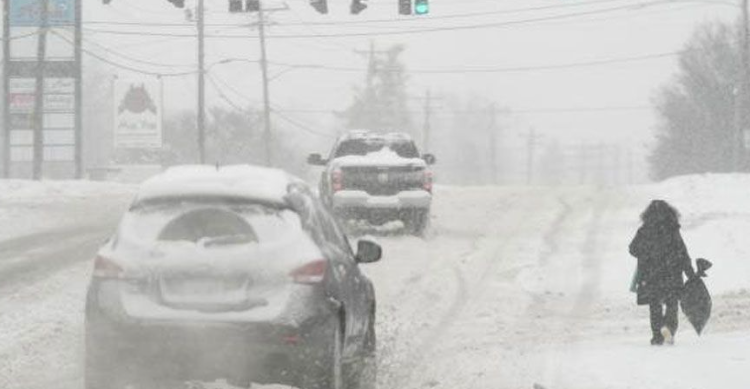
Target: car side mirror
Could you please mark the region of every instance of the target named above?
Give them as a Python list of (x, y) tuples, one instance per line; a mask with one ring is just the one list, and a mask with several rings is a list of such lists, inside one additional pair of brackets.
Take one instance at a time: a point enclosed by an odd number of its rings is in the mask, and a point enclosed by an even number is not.
[(315, 153), (309, 155), (307, 160), (308, 164), (316, 166), (325, 166), (327, 162), (325, 159), (323, 159), (321, 155), (317, 153)]
[(356, 261), (359, 263), (371, 263), (379, 261), (382, 257), (382, 247), (378, 244), (372, 241), (366, 239), (358, 240), (357, 248)]
[(436, 157), (432, 154), (424, 154), (422, 157), (423, 160), (429, 165), (434, 165), (436, 162)]

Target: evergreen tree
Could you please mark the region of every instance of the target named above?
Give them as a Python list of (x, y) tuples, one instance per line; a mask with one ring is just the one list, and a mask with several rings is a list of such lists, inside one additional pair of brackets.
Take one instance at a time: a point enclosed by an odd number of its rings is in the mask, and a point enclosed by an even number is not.
[(679, 57), (679, 72), (673, 81), (661, 88), (656, 99), (658, 120), (657, 129), (657, 144), (649, 158), (652, 176), (658, 180), (676, 175), (710, 172), (724, 172), (733, 170), (733, 154), (739, 138), (734, 114), (747, 117), (747, 106), (740, 112), (735, 112), (737, 92), (740, 86), (740, 70), (739, 31), (728, 24), (712, 23), (701, 26), (694, 34)]

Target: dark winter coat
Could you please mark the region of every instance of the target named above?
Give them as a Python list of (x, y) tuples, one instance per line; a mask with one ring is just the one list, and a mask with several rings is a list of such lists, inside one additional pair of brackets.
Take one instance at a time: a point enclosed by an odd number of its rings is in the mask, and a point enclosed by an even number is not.
[(662, 222), (655, 224), (644, 224), (638, 231), (629, 248), (632, 256), (636, 257), (638, 261), (637, 282), (637, 304), (646, 305), (652, 302), (663, 302), (669, 299), (677, 299), (684, 284), (683, 273), (692, 278), (695, 274), (685, 245), (680, 233), (680, 225), (675, 223)]

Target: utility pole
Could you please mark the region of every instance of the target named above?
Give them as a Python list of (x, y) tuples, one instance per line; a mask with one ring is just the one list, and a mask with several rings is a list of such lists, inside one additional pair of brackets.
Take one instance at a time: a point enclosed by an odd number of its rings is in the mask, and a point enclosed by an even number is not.
[(579, 182), (582, 186), (586, 183), (588, 163), (587, 152), (587, 145), (582, 141), (579, 146)]
[(3, 58), (2, 60), (3, 68), (2, 72), (3, 76), (3, 105), (2, 110), (3, 116), (2, 120), (3, 126), (3, 147), (2, 151), (3, 157), (3, 167), (2, 178), (10, 178), (10, 152), (11, 148), (10, 143), (10, 126), (9, 101), (10, 92), (9, 77), (10, 55), (10, 1), (3, 1)]
[(197, 11), (198, 45), (198, 103), (197, 122), (198, 138), (199, 160), (201, 164), (206, 164), (205, 128), (205, 66), (204, 62), (205, 58), (204, 45), (205, 41), (204, 24), (205, 11), (204, 4), (204, 0), (198, 0)]
[(74, 47), (75, 64), (76, 68), (75, 73), (75, 163), (75, 179), (83, 179), (83, 177), (83, 79), (82, 42), (83, 39), (82, 32), (83, 25), (82, 20), (82, 4), (83, 0), (75, 0), (75, 18)]
[(425, 94), (424, 114), (423, 135), (423, 147), (425, 153), (430, 151), (431, 113), (431, 93), (429, 89), (428, 89)]
[(42, 8), (41, 10), (37, 49), (37, 60), (35, 76), (35, 99), (33, 119), (34, 124), (33, 147), (33, 162), (32, 175), (34, 180), (41, 180), (44, 155), (43, 141), (44, 119), (44, 90), (46, 51), (46, 47), (49, 13), (49, 0), (42, 0), (41, 4)]
[(535, 128), (530, 128), (527, 137), (527, 159), (526, 163), (527, 167), (526, 171), (527, 173), (526, 181), (527, 185), (531, 185), (533, 181), (534, 171), (534, 164), (535, 150), (537, 142), (537, 136)]
[(489, 109), (489, 114), (490, 124), (489, 126), (490, 136), (489, 144), (490, 148), (491, 178), (491, 183), (495, 185), (498, 183), (498, 169), (497, 165), (498, 163), (497, 148), (496, 119), (497, 111), (496, 104), (493, 103)]
[(263, 90), (264, 116), (264, 132), (265, 158), (266, 166), (271, 167), (273, 164), (272, 145), (271, 122), (271, 112), (269, 90), (269, 83), (267, 57), (266, 47), (265, 22), (263, 6), (263, 2), (260, 2), (258, 13), (259, 36), (261, 55), (260, 63), (262, 76)]
[(733, 167), (735, 171), (739, 171), (743, 170), (744, 142), (745, 133), (748, 122), (747, 118), (748, 88), (750, 84), (750, 45), (750, 19), (748, 13), (748, 0), (742, 0), (741, 6), (742, 12), (741, 51), (740, 85), (736, 88), (735, 105), (735, 139), (733, 151)]

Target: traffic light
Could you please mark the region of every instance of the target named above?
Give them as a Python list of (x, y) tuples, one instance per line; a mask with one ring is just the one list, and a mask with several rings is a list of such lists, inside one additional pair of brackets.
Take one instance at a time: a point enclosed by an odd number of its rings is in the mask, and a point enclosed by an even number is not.
[(310, 5), (318, 12), (322, 14), (326, 14), (328, 13), (328, 9), (327, 0), (310, 0)]
[(242, 0), (229, 0), (229, 12), (232, 13), (236, 13), (243, 12), (243, 7)]
[(429, 13), (429, 0), (415, 0), (414, 11), (416, 15), (425, 15)]
[(402, 15), (411, 15), (412, 11), (412, 0), (399, 0), (399, 13)]
[[(185, 0), (166, 0), (178, 8), (184, 8)], [(112, 0), (103, 0), (103, 4), (110, 4)], [(231, 3), (232, 0), (230, 0)]]
[(362, 11), (367, 8), (367, 5), (362, 1), (364, 0), (352, 0), (351, 6), (350, 10), (351, 14), (358, 14)]
[(248, 12), (256, 12), (260, 11), (260, 0), (246, 0), (246, 6), (245, 11)]

